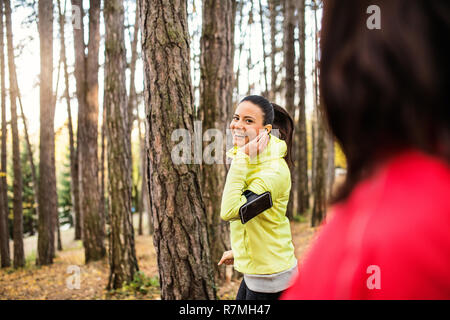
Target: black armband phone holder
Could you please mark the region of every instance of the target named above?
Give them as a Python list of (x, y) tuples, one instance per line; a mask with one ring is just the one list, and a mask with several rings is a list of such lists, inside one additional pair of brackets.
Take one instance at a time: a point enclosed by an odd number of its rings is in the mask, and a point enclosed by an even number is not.
[(260, 195), (256, 194), (249, 190), (245, 190), (243, 194), (244, 194), (247, 199), (246, 203), (239, 208), (239, 214), (242, 224), (244, 224), (264, 211), (272, 207), (273, 205), (271, 195), (272, 194), (268, 191), (261, 194)]

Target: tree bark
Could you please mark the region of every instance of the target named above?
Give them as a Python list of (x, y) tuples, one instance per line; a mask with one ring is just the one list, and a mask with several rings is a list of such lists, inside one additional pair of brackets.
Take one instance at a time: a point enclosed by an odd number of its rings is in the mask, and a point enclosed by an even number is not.
[(264, 92), (262, 94), (263, 96), (267, 96), (269, 91), (268, 88), (267, 70), (266, 59), (266, 44), (265, 40), (264, 21), (264, 14), (263, 7), (261, 3), (261, 0), (259, 0), (259, 12), (260, 18), (261, 34), (263, 58), (263, 74), (264, 78), (265, 88)]
[[(79, 25), (73, 24), (74, 40), (75, 62), (74, 74), (76, 79), (76, 92), (78, 104), (77, 139), (76, 137), (77, 145), (74, 157), (74, 166), (72, 174), (76, 175), (75, 179), (72, 178), (72, 182), (75, 187), (74, 190), (74, 200), (77, 202), (74, 204), (75, 214), (75, 240), (79, 240), (82, 239), (83, 231), (83, 219), (81, 207), (81, 189), (80, 169), (79, 165), (80, 161), (80, 127), (86, 104), (86, 63), (83, 20), (84, 12), (82, 5), (82, 0), (71, 0), (73, 10), (75, 7), (79, 8), (80, 17), (79, 18)], [(78, 192), (78, 202), (75, 196), (75, 192)], [(76, 208), (78, 205), (78, 211)]]
[[(204, 130), (215, 128), (220, 130), (224, 136), (231, 120), (233, 109), (232, 103), (233, 85), (234, 37), (234, 25), (236, 10), (236, 4), (235, 0), (217, 1), (208, 0), (203, 2), (203, 22), (201, 42), (201, 53), (200, 68), (201, 72), (200, 89), (200, 112)], [(220, 201), (221, 197), (220, 190), (223, 190), (226, 176), (226, 156), (224, 152), (226, 141), (219, 141), (220, 149), (215, 151), (221, 153), (214, 156), (219, 162), (202, 164), (202, 188), (208, 220), (208, 226), (212, 263), (215, 273), (216, 280), (225, 280), (226, 274), (225, 268), (216, 265), (225, 250), (230, 250), (229, 229), (229, 223), (220, 220)]]
[(129, 91), (128, 108), (129, 116), (128, 114), (129, 124), (128, 128), (130, 137), (131, 140), (131, 133), (135, 117), (134, 112), (137, 114), (137, 99), (135, 82), (136, 64), (138, 56), (137, 47), (139, 31), (139, 11), (136, 5), (136, 11), (134, 27), (133, 34), (133, 39), (131, 45), (131, 49), (130, 72), (130, 84)]
[[(98, 111), (99, 107), (98, 100), (98, 72), (99, 66), (98, 62), (100, 34), (100, 0), (91, 0), (89, 11), (89, 32), (88, 51), (87, 58), (84, 54), (84, 43), (80, 43), (78, 50), (82, 50), (80, 60), (85, 61), (85, 67), (84, 71), (80, 71), (85, 77), (84, 81), (81, 79), (81, 85), (86, 85), (81, 92), (86, 95), (80, 99), (85, 103), (79, 112), (78, 137), (80, 188), (80, 202), (81, 214), (83, 222), (83, 243), (85, 251), (85, 262), (95, 261), (104, 258), (106, 254), (104, 242), (105, 232), (104, 227), (104, 218), (100, 206), (98, 148)], [(76, 53), (76, 66), (82, 68), (84, 64), (77, 63), (78, 57), (78, 53)], [(77, 33), (75, 31), (75, 41), (79, 41)]]
[(39, 1), (39, 27), (40, 41), (41, 63), (40, 88), (40, 152), (39, 171), (40, 175), (39, 184), (39, 220), (38, 253), (37, 264), (44, 265), (52, 264), (55, 244), (55, 230), (57, 210), (56, 178), (55, 171), (55, 151), (54, 120), (55, 108), (53, 94), (53, 83), (52, 79), (53, 67), (53, 5), (51, 0)]
[(105, 189), (107, 188), (105, 180), (106, 172), (105, 166), (106, 150), (107, 141), (106, 140), (106, 132), (107, 128), (106, 119), (107, 115), (106, 112), (107, 106), (106, 104), (108, 100), (104, 98), (103, 103), (102, 114), (101, 137), (101, 150), (100, 161), (99, 166), (100, 166), (99, 170), (100, 188), (100, 205), (99, 209), (101, 213), (100, 214), (101, 218), (106, 220), (102, 225), (105, 223), (110, 224), (110, 216), (108, 211), (106, 205)]
[(0, 242), (1, 268), (10, 267), (11, 263), (10, 258), (9, 239), (8, 216), (9, 211), (8, 207), (7, 188), (7, 182), (6, 178), (7, 174), (7, 134), (6, 111), (6, 96), (5, 73), (4, 37), (3, 10), (3, 2), (0, 6), (0, 61), (1, 83), (1, 116), (2, 120), (1, 143), (1, 164), (0, 187)]
[(7, 43), (9, 75), (10, 91), (11, 128), (12, 133), (13, 167), (14, 178), (13, 185), (13, 236), (14, 244), (13, 263), (15, 268), (22, 267), (25, 265), (25, 261), (23, 245), (23, 222), (22, 199), (22, 174), (20, 156), (20, 144), (18, 127), (16, 101), (17, 97), (16, 77), (14, 57), (14, 49), (12, 33), (11, 10), (11, 5), (9, 0), (5, 0), (6, 27), (7, 33)]
[(81, 234), (77, 234), (77, 227), (79, 227), (77, 221), (80, 215), (79, 200), (79, 191), (78, 168), (75, 144), (74, 132), (71, 109), (71, 101), (69, 91), (69, 78), (67, 61), (65, 43), (65, 18), (66, 8), (64, 8), (64, 12), (62, 12), (60, 0), (58, 0), (58, 11), (60, 19), (59, 19), (61, 34), (60, 33), (61, 59), (63, 64), (63, 68), (65, 84), (65, 90), (64, 95), (67, 105), (69, 140), (69, 147), (71, 187), (71, 195), (75, 221), (75, 234), (81, 237)]
[[(152, 235), (153, 231), (151, 219), (148, 184), (147, 179), (147, 161), (145, 141), (145, 135), (146, 134), (142, 135), (141, 124), (142, 121), (138, 113), (138, 130), (140, 145), (140, 163), (141, 185), (141, 189), (139, 202), (140, 202), (139, 206), (140, 210), (140, 217), (145, 212), (148, 218), (148, 222), (147, 222), (149, 230), (149, 234)], [(141, 219), (140, 222), (141, 225)]]
[(277, 51), (276, 40), (277, 29), (276, 26), (276, 18), (278, 14), (278, 8), (277, 10), (278, 0), (268, 0), (269, 5), (270, 19), (270, 36), (271, 50), (270, 54), (271, 68), (271, 80), (270, 97), (269, 95), (270, 101), (274, 101), (276, 96), (277, 91), (277, 74), (275, 62), (275, 56)]
[[(285, 76), (285, 107), (288, 113), (295, 119), (295, 107), (294, 103), (295, 95), (295, 41), (294, 37), (295, 25), (294, 13), (295, 11), (295, 4), (293, 0), (284, 0), (284, 54)], [(294, 214), (294, 196), (296, 193), (297, 183), (294, 169), (292, 167), (291, 171), (292, 183), (286, 215), (291, 220), (293, 220)], [(292, 155), (293, 159), (296, 159), (296, 152), (295, 147), (292, 150)]]
[(187, 22), (186, 2), (181, 0), (174, 1), (164, 0), (140, 0), (141, 13), (140, 18), (142, 37), (142, 51), (144, 60), (146, 117), (150, 181), (149, 182), (154, 230), (154, 244), (158, 259), (162, 299), (214, 299), (216, 295), (207, 232), (207, 216), (201, 192), (200, 169), (192, 164), (173, 164), (171, 158), (171, 153), (174, 143), (170, 140), (175, 129), (183, 129), (193, 133), (194, 111), (190, 72), (189, 36)]
[(138, 269), (134, 241), (134, 231), (132, 221), (132, 185), (131, 172), (132, 168), (131, 155), (131, 145), (129, 133), (129, 118), (126, 87), (126, 57), (124, 37), (124, 13), (123, 0), (109, 0), (104, 3), (104, 16), (106, 28), (105, 45), (106, 54), (105, 67), (105, 98), (106, 114), (108, 171), (110, 203), (110, 224), (109, 249), (110, 274), (107, 290), (121, 288), (123, 284), (131, 282)]
[(236, 90), (236, 96), (239, 97), (239, 92), (240, 92), (239, 88), (240, 72), (241, 57), (245, 39), (246, 33), (246, 31), (242, 32), (242, 24), (244, 16), (243, 15), (243, 11), (244, 3), (243, 1), (239, 1), (237, 5), (238, 6), (239, 18), (238, 31), (239, 29), (239, 35), (240, 41), (239, 39), (238, 54), (238, 63), (237, 68), (234, 79), (234, 87)]
[(311, 223), (312, 227), (319, 225), (325, 216), (326, 212), (326, 188), (325, 159), (324, 159), (326, 150), (325, 137), (325, 129), (324, 120), (321, 108), (318, 87), (318, 72), (319, 62), (318, 51), (319, 35), (317, 21), (317, 10), (318, 8), (317, 3), (314, 3), (315, 49), (314, 96), (315, 101), (316, 123), (315, 122), (316, 130), (315, 143), (316, 145), (315, 150), (314, 167), (315, 165), (314, 184), (313, 188), (314, 190), (314, 200)]
[(298, 110), (299, 116), (296, 122), (296, 139), (297, 163), (296, 173), (297, 177), (297, 214), (304, 215), (309, 207), (308, 167), (308, 160), (307, 153), (308, 147), (307, 142), (306, 119), (306, 107), (305, 103), (306, 93), (305, 57), (305, 46), (306, 42), (305, 23), (305, 0), (299, 0), (298, 17), (299, 43), (299, 58), (298, 62), (299, 78), (299, 99)]

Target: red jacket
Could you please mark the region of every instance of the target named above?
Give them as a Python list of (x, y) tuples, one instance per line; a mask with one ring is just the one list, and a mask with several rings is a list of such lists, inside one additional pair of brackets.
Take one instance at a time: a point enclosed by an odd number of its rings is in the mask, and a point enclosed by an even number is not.
[(416, 151), (406, 151), (387, 161), (373, 176), (359, 183), (347, 200), (334, 206), (329, 220), (321, 228), (309, 251), (299, 264), (299, 273), (292, 286), (282, 295), (281, 299), (450, 299), (450, 166), (443, 161)]

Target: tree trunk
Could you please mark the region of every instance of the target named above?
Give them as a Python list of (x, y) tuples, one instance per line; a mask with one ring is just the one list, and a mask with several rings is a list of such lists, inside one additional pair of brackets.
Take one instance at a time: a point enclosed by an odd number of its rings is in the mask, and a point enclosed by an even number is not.
[[(106, 206), (105, 187), (105, 177), (106, 173), (105, 166), (105, 155), (107, 142), (106, 141), (106, 133), (107, 127), (106, 120), (107, 116), (106, 112), (107, 106), (107, 101), (104, 97), (103, 103), (102, 114), (101, 137), (101, 149), (99, 174), (100, 184), (100, 208), (99, 208), (102, 219), (105, 219), (105, 223), (110, 224), (109, 220), (110, 216)], [(103, 221), (102, 224), (103, 226)]]
[(133, 34), (133, 39), (131, 45), (131, 50), (130, 73), (130, 85), (129, 90), (128, 109), (129, 115), (128, 114), (129, 123), (128, 130), (131, 140), (131, 133), (135, 117), (134, 112), (135, 110), (137, 115), (137, 101), (135, 81), (136, 65), (137, 60), (138, 56), (137, 48), (139, 29), (139, 11), (136, 5), (136, 11), (134, 27)]
[(299, 116), (296, 122), (296, 139), (297, 165), (296, 171), (297, 179), (297, 214), (304, 215), (309, 207), (308, 167), (307, 146), (306, 115), (305, 109), (306, 89), (305, 60), (305, 45), (306, 41), (305, 28), (305, 0), (299, 0), (298, 17), (299, 41), (299, 49), (300, 49), (298, 62), (299, 74), (299, 80), (300, 84), (299, 89), (299, 104), (298, 106)]
[(98, 102), (98, 72), (99, 66), (98, 62), (100, 33), (100, 0), (91, 0), (89, 11), (89, 31), (88, 54), (85, 59), (86, 63), (85, 76), (85, 103), (79, 121), (79, 145), (78, 143), (79, 155), (80, 193), (80, 198), (83, 223), (83, 243), (85, 251), (85, 262), (95, 261), (104, 258), (106, 254), (104, 239), (105, 235), (103, 214), (100, 207), (100, 197), (98, 151), (98, 111), (99, 107)]
[(270, 54), (271, 68), (271, 80), (270, 97), (269, 95), (270, 101), (274, 101), (277, 91), (277, 75), (275, 61), (275, 56), (277, 51), (276, 42), (276, 36), (277, 32), (276, 25), (276, 18), (278, 13), (277, 6), (277, 0), (268, 0), (269, 5), (270, 17), (270, 34), (271, 50)]
[(326, 210), (326, 188), (327, 190), (326, 182), (325, 165), (325, 161), (324, 156), (326, 151), (325, 140), (325, 133), (322, 114), (317, 110), (318, 114), (317, 125), (317, 146), (315, 164), (316, 168), (315, 172), (314, 195), (314, 201), (312, 215), (312, 219), (311, 224), (313, 227), (319, 225), (325, 216)]
[(69, 78), (67, 61), (65, 43), (65, 16), (66, 8), (64, 8), (64, 14), (61, 9), (61, 1), (58, 0), (58, 8), (60, 28), (61, 31), (60, 38), (61, 51), (65, 84), (65, 91), (64, 95), (66, 100), (67, 106), (68, 120), (69, 142), (70, 161), (71, 193), (73, 212), (75, 212), (75, 235), (81, 237), (81, 233), (80, 230), (77, 231), (80, 213), (79, 202), (79, 191), (78, 168), (76, 152), (72, 117), (71, 110), (71, 101), (69, 93)]
[(259, 12), (260, 16), (261, 34), (262, 42), (263, 62), (263, 73), (264, 79), (265, 89), (262, 95), (267, 97), (269, 91), (268, 88), (267, 70), (266, 59), (266, 45), (265, 41), (264, 20), (264, 14), (263, 7), (261, 3), (261, 0), (259, 0)]
[(140, 164), (141, 186), (140, 198), (139, 200), (140, 204), (139, 207), (141, 212), (140, 215), (141, 215), (145, 212), (148, 218), (148, 222), (147, 222), (149, 230), (149, 234), (151, 235), (153, 234), (153, 230), (152, 226), (150, 209), (149, 194), (147, 178), (147, 161), (145, 141), (145, 134), (143, 137), (141, 130), (141, 124), (142, 120), (140, 118), (138, 113), (138, 130), (140, 145)]
[(140, 0), (141, 13), (140, 18), (142, 37), (142, 49), (144, 64), (145, 84), (146, 118), (150, 180), (149, 184), (154, 228), (154, 244), (158, 259), (162, 299), (214, 299), (216, 295), (208, 241), (207, 216), (200, 188), (200, 169), (192, 164), (173, 164), (171, 158), (171, 152), (174, 144), (171, 140), (172, 134), (177, 128), (192, 133), (194, 125), (193, 99), (190, 74), (189, 41), (186, 6), (186, 1), (153, 0), (149, 1)]
[(326, 191), (327, 187), (326, 184), (325, 161), (326, 144), (325, 143), (325, 128), (324, 119), (319, 101), (320, 101), (318, 87), (318, 67), (319, 63), (318, 52), (319, 47), (318, 45), (319, 41), (318, 37), (319, 35), (317, 23), (317, 10), (318, 8), (316, 3), (314, 3), (315, 45), (315, 50), (314, 95), (316, 119), (315, 153), (314, 166), (315, 164), (314, 185), (313, 187), (314, 191), (314, 200), (311, 224), (313, 227), (319, 225), (325, 216), (326, 212)]
[[(76, 175), (75, 179), (72, 178), (72, 182), (75, 187), (74, 190), (74, 200), (76, 201), (74, 206), (75, 212), (75, 240), (79, 240), (82, 239), (83, 231), (83, 219), (81, 207), (81, 193), (80, 152), (80, 126), (86, 105), (86, 63), (83, 20), (84, 12), (82, 5), (82, 0), (72, 0), (72, 8), (77, 7), (80, 9), (79, 25), (73, 23), (74, 40), (75, 62), (74, 74), (76, 79), (76, 90), (78, 105), (77, 137), (77, 147), (75, 150), (73, 172), (71, 168), (71, 174)], [(78, 202), (75, 196), (75, 192), (78, 192)], [(77, 12), (78, 10), (72, 11)]]
[(0, 244), (1, 268), (10, 267), (11, 264), (10, 259), (9, 239), (8, 216), (9, 211), (8, 206), (6, 173), (7, 171), (7, 139), (6, 106), (6, 96), (5, 73), (4, 39), (3, 10), (3, 5), (0, 5), (0, 51), (1, 91), (1, 116), (2, 120), (1, 143), (1, 163), (0, 186)]
[(236, 90), (236, 95), (239, 99), (239, 95), (240, 89), (239, 91), (240, 69), (240, 65), (241, 57), (245, 39), (246, 31), (242, 32), (242, 24), (244, 16), (243, 17), (243, 12), (244, 2), (240, 0), (237, 4), (238, 8), (239, 8), (238, 13), (239, 11), (239, 23), (238, 27), (239, 35), (240, 41), (239, 39), (238, 54), (238, 62), (237, 69), (235, 74), (234, 83), (234, 87)]
[(57, 238), (57, 250), (61, 251), (63, 250), (61, 238), (60, 226), (60, 222), (59, 215), (57, 215), (56, 220)]
[(20, 156), (20, 144), (18, 127), (16, 101), (17, 97), (16, 77), (14, 57), (14, 49), (12, 34), (11, 9), (10, 1), (6, 0), (5, 5), (7, 40), (8, 61), (9, 71), (10, 95), (11, 123), (12, 138), (13, 162), (14, 181), (13, 184), (13, 225), (14, 255), (13, 263), (15, 268), (22, 267), (25, 265), (25, 261), (23, 245), (23, 222), (22, 199), (22, 174)]
[[(232, 111), (234, 44), (234, 24), (236, 9), (236, 4), (235, 0), (215, 1), (208, 0), (203, 2), (203, 22), (201, 42), (201, 57), (200, 68), (201, 72), (200, 89), (200, 112), (204, 130), (215, 128), (225, 134), (231, 120)], [(225, 250), (230, 250), (229, 229), (229, 223), (220, 220), (220, 207), (221, 195), (219, 191), (223, 190), (226, 176), (226, 169), (225, 164), (226, 156), (224, 151), (226, 142), (216, 140), (217, 150), (221, 154), (216, 154), (214, 163), (206, 163), (202, 165), (202, 188), (208, 220), (209, 241), (211, 252), (212, 264), (214, 268), (216, 280), (225, 280), (226, 275), (225, 268), (216, 265)]]
[(53, 67), (53, 5), (51, 0), (39, 1), (39, 27), (40, 41), (41, 63), (40, 88), (40, 152), (39, 171), (40, 175), (39, 184), (39, 217), (38, 256), (37, 261), (39, 265), (47, 265), (53, 263), (53, 256), (55, 244), (55, 230), (57, 210), (56, 178), (55, 171), (55, 151), (54, 120), (55, 108), (53, 94), (53, 83), (52, 79)]
[[(295, 106), (294, 104), (295, 94), (295, 39), (294, 39), (295, 23), (294, 15), (295, 11), (295, 4), (294, 0), (284, 0), (284, 15), (285, 19), (284, 24), (284, 53), (285, 75), (285, 107), (288, 113), (295, 119)], [(294, 195), (296, 194), (297, 184), (295, 173), (292, 167), (291, 171), (292, 183), (286, 215), (292, 221), (294, 217)], [(296, 159), (296, 148), (292, 147), (292, 155), (293, 159)]]
[[(248, 83), (247, 95), (251, 95), (255, 85), (255, 82), (251, 82), (252, 78), (250, 74), (254, 66), (252, 62), (252, 47), (253, 46), (249, 45), (247, 51), (248, 51), (247, 56), (247, 85)], [(254, 7), (253, 0), (250, 0), (250, 7), (248, 17), (248, 27), (251, 31), (251, 25), (252, 27), (254, 21), (253, 18), (253, 13)]]
[(110, 272), (107, 290), (121, 288), (123, 284), (131, 282), (138, 269), (134, 241), (134, 232), (132, 220), (132, 183), (131, 172), (132, 168), (131, 155), (131, 145), (129, 133), (129, 118), (126, 87), (126, 57), (124, 37), (124, 13), (123, 0), (109, 0), (104, 2), (104, 16), (106, 29), (105, 42), (106, 57), (105, 64), (105, 99), (106, 113), (108, 170), (110, 203), (110, 223), (109, 252)]

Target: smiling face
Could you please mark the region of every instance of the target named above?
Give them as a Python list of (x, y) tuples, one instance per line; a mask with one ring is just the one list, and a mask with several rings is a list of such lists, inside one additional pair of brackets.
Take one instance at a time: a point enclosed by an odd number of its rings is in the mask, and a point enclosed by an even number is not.
[(237, 107), (234, 113), (233, 118), (230, 124), (230, 128), (232, 132), (233, 140), (233, 144), (239, 147), (243, 146), (253, 139), (266, 128), (270, 131), (273, 125), (264, 125), (264, 117), (263, 112), (260, 107), (248, 101), (242, 101)]

